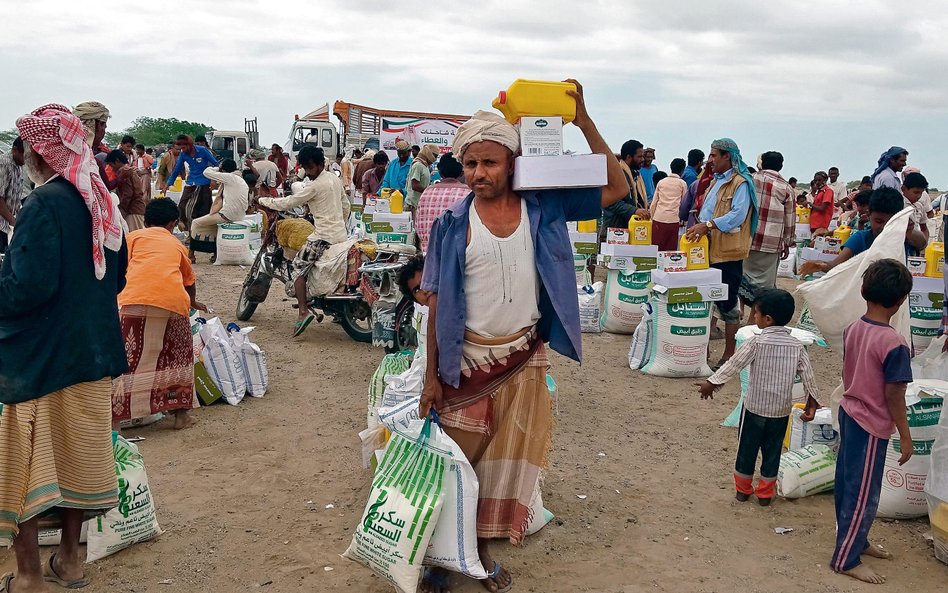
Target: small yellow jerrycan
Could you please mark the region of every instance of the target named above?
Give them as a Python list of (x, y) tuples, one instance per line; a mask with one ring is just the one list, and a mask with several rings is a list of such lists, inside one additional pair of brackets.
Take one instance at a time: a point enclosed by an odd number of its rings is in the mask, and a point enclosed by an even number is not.
[(516, 124), (521, 116), (561, 116), (565, 125), (575, 119), (576, 111), (576, 102), (566, 91), (576, 91), (576, 84), (565, 82), (543, 81), (516, 79), (506, 91), (500, 91), (497, 98), (492, 102), (492, 106), (503, 114), (508, 122)]
[(652, 244), (651, 235), (652, 227), (651, 220), (644, 219), (634, 214), (630, 219), (629, 224), (629, 244), (648, 245)]
[(593, 220), (577, 221), (577, 232), (584, 233), (597, 232), (597, 227), (598, 219), (591, 219)]
[(840, 239), (841, 242), (844, 243), (848, 240), (851, 234), (852, 229), (848, 226), (841, 226), (834, 230), (833, 235), (834, 238)]
[(698, 240), (694, 242), (688, 240), (687, 235), (682, 235), (679, 242), (679, 250), (686, 254), (687, 262), (687, 270), (709, 269), (709, 242), (707, 236), (703, 236)]
[(810, 220), (810, 216), (811, 212), (810, 208), (805, 206), (796, 206), (796, 220), (797, 224), (808, 224)]
[(395, 191), (392, 191), (388, 198), (390, 203), (390, 213), (395, 214), (404, 212), (404, 196), (400, 191), (396, 189)]
[(943, 270), (945, 262), (944, 247), (944, 242), (934, 242), (929, 244), (925, 251), (926, 267), (925, 276), (939, 278), (944, 277), (944, 272)]

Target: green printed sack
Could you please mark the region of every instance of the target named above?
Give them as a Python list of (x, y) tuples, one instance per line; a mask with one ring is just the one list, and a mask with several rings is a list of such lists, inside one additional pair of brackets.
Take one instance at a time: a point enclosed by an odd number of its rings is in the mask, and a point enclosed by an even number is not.
[(368, 390), (367, 428), (373, 428), (379, 424), (376, 415), (378, 409), (382, 404), (386, 384), (385, 380), (386, 376), (398, 375), (408, 370), (413, 359), (413, 353), (406, 351), (385, 355), (370, 380)]
[(110, 555), (135, 544), (155, 538), (162, 533), (156, 518), (156, 508), (152, 497), (144, 464), (144, 460), (137, 447), (120, 436), (116, 436), (114, 443), (115, 467), (118, 480), (119, 498), (118, 506), (105, 514), (88, 521), (87, 548), (87, 562), (91, 562)]
[(393, 433), (374, 477), (366, 507), (349, 547), (342, 556), (364, 565), (392, 584), (399, 593), (412, 593), (416, 591), (428, 545), (440, 515), (443, 501), (443, 487), (450, 455), (448, 451), (440, 447), (443, 432), (437, 427), (432, 428), (430, 420), (414, 422), (407, 431)]

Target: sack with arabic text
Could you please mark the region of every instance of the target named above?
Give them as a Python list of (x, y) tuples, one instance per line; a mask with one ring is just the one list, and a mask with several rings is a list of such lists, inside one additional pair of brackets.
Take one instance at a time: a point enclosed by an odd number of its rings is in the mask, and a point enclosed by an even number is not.
[(374, 477), (367, 505), (349, 547), (343, 556), (364, 565), (392, 584), (399, 593), (414, 593), (417, 589), (426, 552), (442, 509), (444, 484), (451, 453), (442, 446), (443, 431), (428, 419), (416, 423), (406, 432), (393, 432)]
[(87, 562), (92, 562), (120, 551), (135, 544), (155, 538), (162, 533), (156, 518), (156, 510), (144, 465), (144, 460), (137, 447), (118, 435), (114, 444), (115, 466), (118, 479), (119, 505), (104, 514), (89, 521), (87, 537)]
[(710, 375), (711, 371), (707, 363), (707, 352), (712, 302), (683, 303), (669, 303), (666, 295), (653, 294), (649, 302), (652, 311), (648, 319), (642, 321), (651, 325), (647, 360), (640, 370), (647, 374), (665, 377), (705, 377)]

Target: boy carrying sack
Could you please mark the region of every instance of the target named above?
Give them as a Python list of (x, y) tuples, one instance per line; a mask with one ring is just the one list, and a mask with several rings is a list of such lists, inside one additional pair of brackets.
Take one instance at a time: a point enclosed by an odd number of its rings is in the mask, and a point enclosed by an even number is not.
[(908, 461), (914, 452), (907, 418), (905, 399), (906, 384), (912, 381), (909, 349), (903, 337), (890, 326), (890, 321), (904, 302), (912, 288), (912, 278), (906, 266), (893, 259), (882, 259), (869, 266), (864, 273), (861, 294), (867, 302), (867, 314), (848, 326), (843, 335), (843, 380), (844, 392), (839, 412), (840, 441), (835, 480), (835, 501), (837, 530), (836, 545), (830, 566), (835, 571), (868, 583), (882, 584), (886, 578), (861, 563), (861, 554), (886, 559), (892, 556), (880, 546), (869, 544), (868, 533), (878, 510), (888, 440), (897, 427), (900, 439), (900, 466)]
[[(807, 422), (812, 420), (818, 407), (814, 374), (806, 349), (785, 326), (792, 318), (795, 306), (793, 298), (788, 292), (780, 289), (770, 289), (762, 292), (751, 308), (757, 325), (762, 331), (745, 342), (737, 352), (716, 373), (701, 383), (696, 383), (702, 399), (713, 399), (713, 392), (749, 365), (750, 369), (749, 383), (745, 397), (739, 432), (739, 444), (734, 473), (737, 500), (744, 503), (754, 493), (760, 506), (768, 506), (773, 499), (778, 472), (782, 445), (794, 400), (792, 391), (796, 374), (801, 377), (806, 397), (806, 409), (800, 419)], [(759, 451), (761, 457), (760, 478), (755, 491), (753, 481)]]

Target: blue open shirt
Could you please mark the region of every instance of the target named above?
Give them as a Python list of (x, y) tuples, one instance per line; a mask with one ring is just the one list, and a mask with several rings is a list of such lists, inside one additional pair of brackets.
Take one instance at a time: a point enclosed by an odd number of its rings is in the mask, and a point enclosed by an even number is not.
[(406, 193), (406, 185), (410, 167), (413, 159), (409, 157), (403, 165), (397, 158), (390, 162), (379, 187), (379, 192), (385, 188), (397, 189), (404, 194)]
[[(531, 235), (535, 248), (536, 265), (541, 286), (538, 305), (541, 317), (538, 323), (540, 337), (556, 351), (577, 361), (581, 361), (581, 334), (572, 249), (565, 222), (597, 218), (601, 212), (601, 188), (596, 188), (529, 191), (519, 193), (526, 203)], [(438, 294), (435, 328), (439, 354), (438, 367), (442, 381), (454, 387), (459, 386), (461, 361), (467, 310), (464, 283), (469, 212), (474, 198), (472, 193), (444, 213), (433, 225), (424, 268), (422, 288)]]
[(721, 216), (713, 219), (713, 215), (717, 200), (717, 195), (720, 188), (731, 180), (735, 172), (733, 168), (722, 174), (714, 174), (715, 182), (708, 192), (699, 214), (699, 219), (703, 222), (714, 220), (715, 228), (724, 233), (729, 233), (744, 223), (750, 206), (750, 200), (749, 187), (747, 183), (743, 183), (736, 189), (732, 198), (731, 209)]
[(203, 146), (195, 145), (193, 156), (183, 151), (181, 151), (171, 172), (166, 182), (169, 186), (174, 184), (177, 178), (183, 170), (184, 165), (186, 162), (189, 168), (186, 184), (200, 186), (209, 185), (211, 181), (203, 175), (205, 169), (210, 166), (219, 166), (219, 162), (209, 150)]

